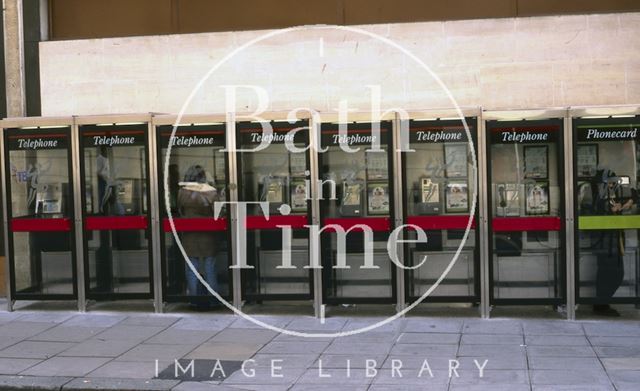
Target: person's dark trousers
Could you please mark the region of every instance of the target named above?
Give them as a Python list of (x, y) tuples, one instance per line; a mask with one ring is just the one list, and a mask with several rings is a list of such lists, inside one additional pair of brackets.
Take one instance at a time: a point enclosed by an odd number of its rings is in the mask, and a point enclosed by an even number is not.
[(597, 258), (596, 293), (596, 297), (600, 304), (608, 304), (610, 300), (622, 283), (624, 276), (624, 264), (623, 257), (620, 250), (621, 242), (623, 240), (621, 231), (616, 230), (612, 230), (602, 234), (602, 250), (598, 253)]

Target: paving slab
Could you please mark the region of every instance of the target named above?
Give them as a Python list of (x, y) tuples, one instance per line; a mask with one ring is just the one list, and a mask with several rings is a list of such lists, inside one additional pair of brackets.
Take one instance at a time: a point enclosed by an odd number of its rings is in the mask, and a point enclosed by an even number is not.
[(632, 370), (640, 371), (640, 357), (622, 357), (618, 358), (602, 358), (601, 360), (604, 367), (607, 371)]
[(350, 370), (333, 368), (325, 368), (321, 370), (318, 368), (316, 369), (309, 369), (303, 373), (301, 377), (296, 382), (296, 384), (315, 384), (330, 385), (334, 384), (341, 385), (354, 385), (358, 386), (367, 385), (373, 382), (376, 373), (373, 369), (369, 372), (363, 369), (354, 368)]
[(605, 322), (587, 322), (583, 323), (585, 333), (589, 336), (613, 336), (640, 337), (640, 322), (615, 322), (607, 321)]
[(441, 345), (419, 344), (398, 344), (393, 346), (389, 354), (392, 355), (413, 355), (429, 357), (430, 356), (439, 356), (449, 358), (455, 358), (458, 350), (458, 345)]
[(117, 357), (131, 349), (135, 346), (139, 344), (139, 340), (106, 340), (90, 339), (80, 343), (74, 344), (69, 348), (59, 353), (58, 356), (89, 357)]
[(461, 344), (466, 345), (518, 345), (516, 346), (524, 345), (524, 338), (522, 335), (512, 334), (473, 334), (467, 333), (462, 335)]
[(409, 344), (455, 344), (457, 345), (460, 341), (461, 334), (455, 333), (417, 333), (413, 332), (409, 333), (405, 332), (400, 335), (397, 340), (398, 343)]
[(329, 345), (329, 341), (319, 341), (297, 342), (288, 342), (274, 341), (265, 345), (260, 351), (260, 353), (283, 354), (294, 353), (292, 354), (315, 353), (322, 353)]
[(627, 347), (603, 347), (597, 346), (593, 348), (599, 357), (640, 357), (640, 347), (633, 346)]
[(222, 315), (218, 316), (196, 317), (194, 316), (184, 317), (169, 327), (181, 330), (198, 330), (219, 331), (231, 325), (236, 319), (236, 318), (230, 315)]
[(156, 375), (156, 369), (161, 370), (167, 367), (173, 363), (172, 361), (158, 362), (158, 369), (155, 362), (136, 362), (114, 361), (110, 361), (86, 375), (87, 378), (112, 378), (135, 379), (153, 379)]
[(466, 345), (460, 345), (460, 348), (458, 352), (458, 356), (464, 357), (465, 356), (486, 356), (484, 357), (493, 356), (499, 356), (507, 354), (525, 354), (525, 347), (517, 345), (501, 345), (497, 346), (493, 345), (472, 345), (468, 344)]
[(586, 336), (568, 335), (525, 335), (525, 344), (529, 346), (588, 346), (590, 345), (589, 341)]
[(393, 371), (390, 369), (381, 369), (372, 384), (377, 386), (384, 385), (411, 386), (423, 386), (446, 385), (450, 384), (450, 379), (448, 370), (439, 370), (431, 368), (431, 371), (421, 368), (411, 369), (397, 371)]
[(67, 326), (97, 327), (111, 327), (117, 324), (127, 318), (127, 315), (113, 314), (85, 314), (77, 315), (62, 323)]
[(185, 345), (148, 344), (144, 343), (136, 346), (119, 356), (114, 360), (119, 361), (142, 362), (152, 361), (150, 362), (155, 362), (155, 360), (172, 360), (181, 358), (191, 351), (195, 349), (197, 345)]
[(240, 343), (265, 344), (274, 339), (279, 334), (271, 330), (249, 329), (235, 329), (227, 328), (215, 334), (210, 340), (212, 342), (232, 342), (236, 341)]
[(566, 357), (594, 357), (596, 356), (595, 352), (592, 347), (588, 346), (527, 346), (527, 352), (528, 356), (543, 356)]
[(139, 326), (117, 325), (107, 329), (94, 337), (97, 339), (104, 340), (135, 340), (142, 341), (150, 338), (164, 330), (166, 328), (162, 326)]
[(461, 384), (452, 384), (448, 391), (531, 391), (529, 385), (515, 384), (504, 385), (504, 384), (481, 385)]
[(270, 367), (273, 365), (277, 365), (289, 368), (307, 368), (312, 367), (318, 358), (320, 357), (319, 354), (268, 354), (258, 353), (251, 357), (252, 358), (246, 361), (246, 368), (257, 367)]
[(523, 330), (526, 335), (584, 335), (585, 333), (582, 323), (574, 322), (570, 322), (562, 320), (525, 320), (523, 323)]
[[(274, 373), (272, 368), (259, 367), (255, 368), (245, 367), (245, 371), (237, 371), (224, 381), (223, 380), (222, 385), (233, 386), (235, 385), (244, 388), (249, 385), (254, 385), (254, 387), (260, 387), (263, 385), (276, 385), (289, 387), (294, 384), (299, 377), (307, 370), (303, 368), (287, 368), (283, 367), (281, 371), (276, 369)], [(255, 388), (261, 390), (262, 388)]]
[(76, 315), (76, 313), (66, 312), (43, 311), (41, 312), (36, 312), (24, 314), (20, 316), (19, 321), (24, 322), (32, 322), (55, 323), (61, 323), (66, 321)]
[(568, 370), (588, 370), (601, 371), (604, 369), (599, 359), (595, 357), (558, 357), (538, 356), (529, 357), (529, 366), (531, 369), (542, 370), (552, 370), (561, 368)]
[(23, 371), (41, 362), (41, 359), (31, 359), (9, 358), (0, 358), (0, 374), (5, 375), (13, 375), (18, 374)]
[(317, 368), (321, 367), (323, 368), (346, 369), (347, 367), (354, 368), (365, 368), (367, 365), (376, 368), (381, 368), (386, 359), (386, 354), (373, 355), (371, 354), (353, 353), (355, 354), (323, 354), (313, 363), (312, 368)]
[(150, 343), (163, 344), (200, 344), (205, 342), (221, 331), (217, 330), (190, 330), (171, 328), (169, 328), (162, 331), (148, 339), (144, 342)]
[(28, 340), (35, 341), (45, 341), (68, 342), (79, 342), (95, 336), (106, 330), (106, 328), (90, 327), (56, 325), (58, 326), (53, 327), (33, 336), (29, 337)]
[(463, 325), (463, 319), (432, 318), (409, 318), (405, 319), (406, 323), (403, 332), (444, 333), (460, 333)]
[(21, 375), (36, 376), (58, 376), (81, 377), (98, 368), (110, 360), (110, 358), (86, 357), (53, 357), (27, 369), (20, 373)]
[(521, 321), (513, 320), (502, 320), (490, 319), (486, 320), (476, 319), (468, 319), (464, 321), (464, 325), (462, 331), (463, 333), (482, 334), (523, 334), (523, 330)]
[(44, 331), (55, 326), (55, 323), (37, 322), (29, 322), (13, 321), (0, 326), (0, 337), (4, 336), (21, 338), (25, 339), (43, 332)]
[(640, 348), (640, 338), (620, 336), (589, 336), (588, 338), (590, 342), (593, 346), (614, 347), (635, 347)]
[(451, 384), (496, 385), (524, 385), (529, 384), (529, 377), (526, 370), (491, 370), (485, 369), (480, 377), (479, 371), (467, 370), (463, 371), (459, 370), (460, 377), (451, 377)]
[(610, 385), (611, 383), (606, 373), (602, 370), (566, 370), (531, 370), (531, 378), (532, 384), (541, 385), (592, 385), (596, 384), (605, 385)]
[(390, 343), (352, 342), (345, 342), (339, 339), (332, 342), (323, 352), (326, 354), (354, 354), (356, 353), (364, 355), (369, 355), (388, 354), (393, 345)]
[(377, 384), (373, 383), (368, 389), (368, 391), (449, 391), (449, 384), (420, 384), (416, 385), (406, 384), (397, 384), (393, 385)]
[(575, 386), (571, 385), (535, 385), (535, 383), (532, 387), (532, 391), (615, 391), (615, 388), (611, 385), (579, 385)]
[(30, 341), (23, 341), (18, 343), (0, 351), (0, 357), (11, 358), (33, 358), (46, 359), (55, 355), (73, 346), (73, 343), (61, 342), (52, 342)]
[(231, 360), (245, 360), (250, 358), (263, 347), (261, 344), (243, 344), (231, 342), (210, 342), (201, 345), (184, 355), (184, 358), (193, 359), (208, 359)]

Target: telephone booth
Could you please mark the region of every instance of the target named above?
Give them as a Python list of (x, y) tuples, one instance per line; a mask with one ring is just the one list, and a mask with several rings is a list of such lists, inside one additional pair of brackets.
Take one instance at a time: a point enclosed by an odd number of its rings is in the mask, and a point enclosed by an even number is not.
[[(409, 146), (403, 154), (404, 223), (419, 227), (426, 233), (427, 241), (419, 242), (415, 231), (406, 231), (406, 239), (411, 240), (405, 247), (406, 266), (413, 267), (422, 263), (420, 267), (406, 271), (406, 298), (412, 302), (423, 295), (442, 275), (454, 258), (459, 247), (460, 252), (453, 267), (439, 285), (430, 293), (424, 302), (464, 302), (477, 303), (479, 299), (479, 251), (476, 221), (479, 210), (476, 206), (474, 215), (470, 216), (472, 207), (475, 182), (472, 158), (470, 148), (477, 150), (477, 117), (465, 118), (471, 137), (470, 141), (461, 119), (410, 120), (409, 125)], [(471, 225), (466, 241), (464, 235), (471, 218)]]
[[(215, 216), (214, 202), (228, 201), (228, 174), (224, 122), (214, 122), (217, 118), (184, 116), (172, 135), (177, 116), (155, 116), (153, 119), (157, 141), (159, 205), (161, 224), (160, 244), (162, 256), (163, 301), (168, 302), (186, 302), (205, 305), (215, 300), (205, 287), (198, 281), (188, 266), (174, 236), (167, 211), (166, 196), (169, 201), (169, 208), (176, 232), (183, 248), (204, 280), (219, 294), (229, 300), (231, 290), (230, 265), (230, 234), (228, 212), (229, 208), (223, 206), (219, 216)], [(165, 161), (171, 144), (169, 162)], [(165, 188), (165, 170), (167, 174), (167, 187)]]
[(498, 113), (486, 112), (487, 191), (488, 195), (489, 239), (489, 291), (490, 304), (545, 304), (557, 306), (565, 303), (565, 276), (564, 191), (563, 124), (564, 111), (531, 114), (514, 112)]
[(640, 224), (638, 185), (640, 178), (640, 111), (636, 109), (619, 116), (594, 115), (594, 110), (576, 110), (573, 114), (573, 120), (575, 213), (576, 219), (575, 248), (576, 304), (593, 304), (596, 310), (604, 308), (605, 313), (609, 304), (640, 304), (640, 275), (638, 243), (638, 231)]
[(153, 297), (151, 242), (151, 222), (149, 182), (149, 126), (150, 116), (133, 116), (80, 117), (76, 119), (79, 135), (81, 187), (82, 193), (82, 217), (84, 233), (84, 279), (86, 298), (94, 300), (149, 299)]
[[(309, 234), (306, 226), (310, 222), (309, 171), (309, 139), (308, 120), (292, 123), (284, 121), (272, 121), (267, 123), (251, 122), (236, 122), (238, 189), (238, 200), (247, 202), (246, 217), (246, 259), (248, 268), (242, 268), (242, 300), (249, 302), (260, 302), (264, 300), (309, 300), (313, 297), (312, 269), (304, 267), (309, 265)], [(271, 125), (272, 133), (263, 132), (263, 125)], [(264, 210), (259, 203), (268, 203)], [(268, 144), (265, 148), (259, 147), (263, 142)]]
[(73, 190), (71, 129), (72, 119), (41, 119), (3, 120), (3, 163), (5, 224), (9, 280), (8, 295), (10, 310), (14, 300), (48, 300), (75, 299), (77, 295)]
[(320, 199), (322, 277), (323, 281), (323, 301), (328, 304), (380, 303), (396, 303), (395, 267), (387, 253), (387, 241), (392, 230), (394, 194), (392, 176), (392, 121), (382, 121), (377, 124), (367, 123), (321, 123), (320, 128), (319, 175), (322, 182)]

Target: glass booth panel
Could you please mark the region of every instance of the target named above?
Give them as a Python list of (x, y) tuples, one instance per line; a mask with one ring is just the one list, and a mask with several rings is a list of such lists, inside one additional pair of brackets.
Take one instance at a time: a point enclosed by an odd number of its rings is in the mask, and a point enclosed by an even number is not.
[[(405, 223), (420, 227), (426, 233), (427, 241), (420, 243), (407, 243), (405, 251), (408, 266), (416, 266), (426, 259), (420, 268), (407, 271), (407, 296), (412, 299), (422, 296), (440, 277), (454, 258), (458, 248), (462, 245), (460, 254), (451, 270), (426, 300), (439, 301), (472, 301), (477, 299), (479, 286), (476, 282), (478, 264), (477, 233), (475, 226), (475, 216), (470, 216), (472, 206), (475, 182), (468, 135), (460, 120), (410, 121), (409, 128), (410, 151), (403, 153), (405, 200)], [(471, 145), (476, 145), (476, 118), (466, 118), (471, 137)], [(406, 239), (417, 240), (417, 232), (406, 230)], [(470, 217), (474, 219), (464, 244), (463, 240)]]
[[(225, 150), (225, 124), (218, 125), (201, 125), (179, 126), (172, 140), (173, 125), (158, 126), (159, 167), (160, 214), (162, 218), (163, 278), (163, 292), (165, 301), (188, 301), (193, 304), (203, 304), (216, 300), (198, 280), (187, 264), (171, 229), (164, 194), (168, 195), (171, 214), (177, 235), (184, 250), (204, 280), (221, 296), (228, 298), (230, 294), (230, 252), (227, 207), (223, 207), (218, 219), (214, 218), (214, 202), (227, 201), (227, 162)], [(164, 184), (164, 174), (166, 168), (168, 172), (166, 190)], [(168, 148), (171, 142), (171, 148), (168, 165), (166, 161)]]
[[(237, 123), (238, 149), (247, 150), (238, 152), (239, 192), (239, 200), (252, 203), (247, 206), (247, 263), (254, 269), (242, 269), (243, 296), (249, 300), (278, 299), (308, 299), (312, 296), (311, 269), (304, 267), (309, 265), (309, 234), (305, 226), (309, 221), (310, 210), (308, 198), (309, 163), (307, 151), (295, 151), (286, 143), (303, 150), (309, 146), (308, 121), (300, 121), (293, 124), (286, 122), (270, 122), (274, 133), (270, 134), (263, 132), (262, 123)], [(285, 253), (283, 244), (284, 230), (277, 226), (291, 226), (290, 260), (292, 268), (277, 268), (282, 265)], [(264, 137), (269, 142), (266, 148), (257, 150)], [(262, 211), (257, 202), (268, 202), (267, 210)], [(265, 213), (269, 214), (269, 219), (265, 219)]]
[(130, 298), (150, 298), (152, 294), (149, 217), (148, 202), (148, 160), (147, 124), (121, 125), (80, 125), (80, 134), (82, 185), (85, 192), (83, 199), (85, 237), (85, 268), (88, 272), (85, 278), (88, 298), (103, 299)]
[[(391, 229), (393, 197), (392, 183), (390, 179), (392, 171), (391, 156), (391, 122), (385, 121), (380, 124), (379, 140), (374, 140), (373, 124), (361, 123), (350, 123), (343, 126), (347, 128), (341, 132), (339, 124), (321, 124), (321, 144), (323, 151), (319, 155), (320, 178), (322, 182), (321, 206), (322, 240), (323, 292), (326, 303), (389, 302), (395, 300), (395, 269), (386, 248)], [(367, 249), (371, 251), (371, 264), (365, 264)], [(357, 225), (367, 226), (369, 230), (365, 231)]]
[(8, 196), (6, 203), (9, 225), (9, 238), (11, 290), (14, 299), (53, 299), (74, 298), (76, 293), (74, 255), (73, 207), (70, 152), (70, 127), (44, 129), (6, 129), (5, 134), (5, 147), (7, 188)]
[(639, 140), (640, 116), (634, 118), (574, 119), (574, 135), (576, 214), (577, 218), (576, 249), (577, 302), (582, 303), (605, 304), (620, 303), (638, 303), (640, 297), (638, 235), (640, 224), (637, 187), (640, 176), (640, 153)]
[(562, 148), (562, 120), (543, 121), (521, 121), (513, 122), (489, 121), (487, 125), (489, 172), (490, 245), (491, 259), (490, 267), (491, 299), (493, 303), (512, 300), (524, 303), (550, 303), (559, 304), (564, 296), (564, 236), (562, 232), (564, 213), (563, 167)]

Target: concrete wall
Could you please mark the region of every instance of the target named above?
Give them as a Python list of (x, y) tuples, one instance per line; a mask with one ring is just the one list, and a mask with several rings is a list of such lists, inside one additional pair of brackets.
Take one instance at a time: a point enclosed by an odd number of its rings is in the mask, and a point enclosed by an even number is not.
[[(405, 47), (426, 63), (445, 83), (461, 106), (482, 106), (489, 109), (640, 103), (640, 13), (496, 19), (362, 26)], [(223, 84), (256, 84), (268, 90), (270, 99), (269, 110), (288, 110), (302, 105), (324, 111), (335, 109), (340, 99), (349, 99), (350, 106), (366, 111), (369, 106), (368, 84), (381, 85), (384, 107), (398, 106), (408, 109), (451, 107), (452, 103), (434, 80), (412, 60), (395, 48), (365, 35), (343, 31), (307, 30), (276, 36), (248, 48), (223, 65), (204, 83), (186, 112), (195, 113), (219, 113), (225, 111)], [(250, 31), (48, 42), (40, 43), (42, 115), (154, 112), (177, 113), (199, 79), (219, 60), (234, 49), (267, 31)], [(240, 93), (238, 109), (243, 111), (256, 107), (255, 93)]]

